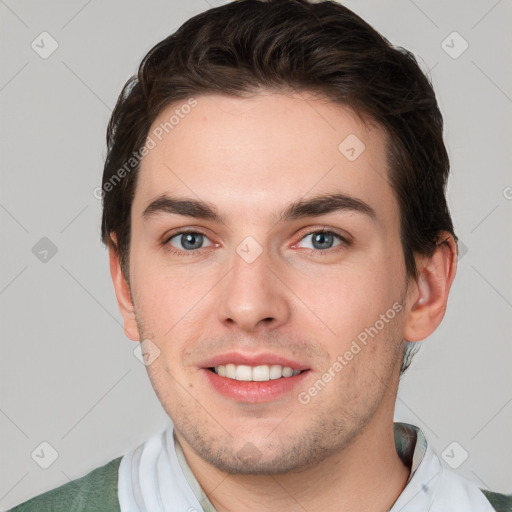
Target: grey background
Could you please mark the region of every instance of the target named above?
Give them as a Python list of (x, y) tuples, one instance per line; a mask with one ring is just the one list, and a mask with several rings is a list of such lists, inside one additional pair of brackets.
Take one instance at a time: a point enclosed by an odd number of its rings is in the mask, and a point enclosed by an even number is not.
[[(0, 303), (2, 334), (0, 427), (1, 463), (0, 503), (2, 510), (80, 476), (129, 450), (163, 427), (168, 420), (152, 389), (144, 366), (132, 353), (138, 344), (125, 339), (109, 275), (106, 251), (99, 242), (100, 204), (92, 192), (101, 184), (106, 125), (119, 92), (146, 52), (191, 16), (221, 2), (191, 1), (90, 1), (48, 2), (0, 0), (0, 45), (3, 65), (0, 71), (1, 157), (0, 219), (2, 232)], [(375, 0), (363, 2), (353, 0), (345, 2), (392, 41), (413, 51), (431, 75), (445, 119), (452, 174), (448, 194), (456, 229), (464, 246), (444, 323), (423, 345), (400, 388), (395, 419), (419, 425), (436, 450), (452, 464), (463, 462), (457, 470), (483, 487), (512, 493), (510, 463), (512, 459), (511, 312), (512, 305), (511, 236), (512, 199), (511, 150), (512, 100), (510, 54), (512, 1)], [(45, 30), (58, 42), (58, 49), (45, 60), (30, 45)], [(52, 448), (59, 457), (45, 470), (40, 465), (51, 461)], [(465, 52), (453, 59), (464, 44), (455, 31), (470, 45)], [(58, 249), (53, 252), (45, 237)]]

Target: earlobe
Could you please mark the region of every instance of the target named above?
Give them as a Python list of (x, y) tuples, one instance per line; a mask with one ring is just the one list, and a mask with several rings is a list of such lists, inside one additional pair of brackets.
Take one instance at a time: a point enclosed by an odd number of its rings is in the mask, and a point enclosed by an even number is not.
[(431, 257), (423, 259), (418, 262), (418, 275), (416, 280), (411, 282), (409, 287), (403, 338), (408, 341), (421, 341), (433, 333), (444, 317), (449, 292), (456, 272), (457, 254), (457, 248), (453, 236), (444, 231), (439, 238), (440, 241)]
[(138, 342), (140, 338), (135, 316), (135, 309), (133, 304), (129, 286), (122, 271), (118, 251), (117, 253), (115, 235), (111, 235), (113, 241), (108, 245), (109, 254), (110, 270), (119, 309), (123, 317), (125, 335), (130, 339)]

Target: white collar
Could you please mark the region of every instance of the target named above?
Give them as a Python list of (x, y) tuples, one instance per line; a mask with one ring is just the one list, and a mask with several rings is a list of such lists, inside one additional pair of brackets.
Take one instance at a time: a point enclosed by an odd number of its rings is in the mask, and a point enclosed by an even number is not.
[[(123, 456), (119, 467), (118, 484), (118, 496), (122, 512), (179, 512), (202, 511), (209, 512), (214, 510), (188, 466), (179, 446), (175, 444), (172, 424), (169, 424), (163, 431), (154, 435), (141, 445)], [(476, 484), (443, 466), (438, 457), (427, 443), (422, 431), (417, 427), (403, 423), (395, 423), (395, 441), (399, 455), (405, 460), (411, 461), (411, 472), (406, 487), (388, 512), (447, 512), (495, 512), (492, 507)]]
[(395, 442), (399, 455), (404, 459), (412, 460), (410, 476), (404, 489), (393, 505), (389, 512), (414, 512), (418, 511), (433, 512), (495, 512), (493, 508), (477, 485), (454, 471), (444, 466), (437, 455), (428, 444), (422, 430), (413, 425), (395, 422)]
[(201, 511), (202, 507), (188, 483), (184, 475), (177, 458), (173, 437), (173, 428), (172, 423), (161, 432), (152, 436), (143, 444), (123, 456), (119, 467), (118, 482), (118, 495), (121, 512), (174, 512)]

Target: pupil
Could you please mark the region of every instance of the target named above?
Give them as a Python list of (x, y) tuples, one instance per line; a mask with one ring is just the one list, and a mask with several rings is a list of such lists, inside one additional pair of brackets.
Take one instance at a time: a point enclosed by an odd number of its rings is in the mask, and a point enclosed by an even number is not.
[(325, 233), (318, 233), (313, 236), (313, 244), (315, 248), (319, 249), (323, 249), (330, 248), (331, 244), (332, 244), (333, 238), (331, 234)]
[(182, 246), (186, 249), (195, 249), (199, 248), (202, 244), (203, 239), (203, 235), (196, 233), (189, 233), (181, 235), (181, 240)]

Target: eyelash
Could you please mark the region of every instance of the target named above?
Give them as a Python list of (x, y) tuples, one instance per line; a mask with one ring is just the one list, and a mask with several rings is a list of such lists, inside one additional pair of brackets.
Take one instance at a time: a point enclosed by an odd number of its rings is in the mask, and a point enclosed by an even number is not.
[[(305, 233), (301, 236), (299, 242), (308, 236), (315, 234), (329, 234), (335, 236), (340, 241), (339, 245), (326, 249), (307, 249), (311, 255), (332, 253), (337, 252), (346, 248), (351, 245), (352, 242), (348, 239), (335, 231), (327, 229), (317, 229)], [(171, 239), (188, 233), (199, 234), (207, 238), (209, 237), (200, 230), (197, 229), (183, 230), (174, 233), (164, 239), (162, 244), (169, 253), (182, 256), (193, 256), (201, 253), (202, 249), (200, 249), (185, 251), (173, 248), (169, 243)]]
[(324, 229), (319, 229), (310, 231), (301, 236), (300, 241), (304, 240), (304, 238), (313, 234), (328, 234), (332, 235), (337, 238), (341, 243), (337, 245), (328, 249), (307, 249), (311, 255), (315, 255), (322, 254), (322, 255), (336, 253), (345, 249), (351, 245), (351, 241), (347, 238), (336, 232), (332, 230)]
[(191, 250), (189, 251), (184, 251), (177, 249), (173, 247), (169, 244), (170, 240), (174, 238), (189, 233), (202, 235), (207, 238), (209, 237), (203, 232), (197, 229), (191, 229), (189, 230), (183, 230), (176, 232), (165, 238), (162, 244), (166, 249), (170, 253), (177, 255), (184, 256), (194, 256), (200, 253), (202, 249)]

